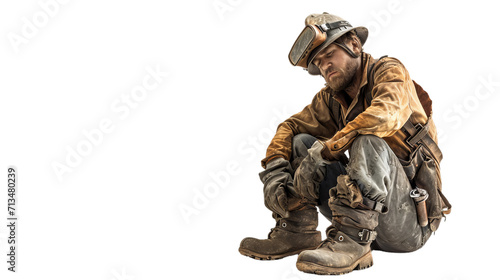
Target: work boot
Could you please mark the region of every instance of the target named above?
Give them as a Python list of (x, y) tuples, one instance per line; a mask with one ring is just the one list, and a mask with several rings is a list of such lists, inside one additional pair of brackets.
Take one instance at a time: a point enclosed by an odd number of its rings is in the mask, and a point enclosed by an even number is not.
[(336, 205), (332, 224), (327, 230), (327, 237), (317, 249), (303, 251), (298, 257), (296, 265), (299, 270), (309, 273), (329, 275), (338, 275), (348, 273), (354, 270), (359, 270), (372, 266), (373, 262), (370, 245), (376, 236), (375, 228), (378, 224), (378, 212), (371, 210), (354, 209), (347, 206)]
[(267, 239), (258, 239), (249, 237), (242, 240), (240, 245), (239, 252), (243, 255), (256, 259), (263, 260), (272, 260), (279, 259), (299, 253), (304, 250), (316, 248), (321, 242), (321, 233), (316, 230), (318, 223), (318, 214), (315, 206), (307, 205), (298, 210), (290, 211), (288, 218), (283, 218), (276, 214), (272, 214), (276, 221), (276, 226), (271, 229)]

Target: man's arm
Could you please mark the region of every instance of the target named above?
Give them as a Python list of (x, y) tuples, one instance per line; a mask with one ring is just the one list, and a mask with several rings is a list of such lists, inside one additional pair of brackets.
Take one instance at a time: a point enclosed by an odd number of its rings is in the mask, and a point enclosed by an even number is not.
[(374, 74), (374, 86), (372, 90), (372, 94), (373, 98), (370, 106), (325, 143), (333, 151), (344, 151), (350, 146), (358, 134), (368, 134), (375, 135), (382, 138), (391, 136), (399, 130), (409, 118), (412, 113), (412, 109), (410, 106), (410, 95), (414, 87), (413, 83), (408, 72), (400, 62), (394, 59), (394, 60), (386, 62), (378, 68)]
[(329, 106), (330, 93), (325, 88), (316, 94), (311, 103), (305, 107), (302, 111), (292, 116), (279, 125), (276, 133), (267, 149), (266, 156), (262, 161), (262, 165), (265, 169), (267, 163), (273, 159), (280, 157), (290, 161), (292, 149), (292, 138), (296, 135), (302, 133), (308, 133), (320, 139), (330, 139), (338, 130), (338, 126), (333, 120)]

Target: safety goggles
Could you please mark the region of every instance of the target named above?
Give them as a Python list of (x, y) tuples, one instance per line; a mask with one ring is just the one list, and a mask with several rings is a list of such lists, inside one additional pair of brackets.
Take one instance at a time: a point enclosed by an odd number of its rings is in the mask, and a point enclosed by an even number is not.
[[(339, 33), (342, 29), (343, 30), (353, 27), (346, 21), (339, 21), (331, 23), (327, 23), (320, 25), (307, 25), (300, 34), (293, 45), (291, 50), (289, 54), (289, 59), (292, 65), (296, 66), (300, 66), (306, 68), (308, 67), (308, 59), (311, 52), (326, 41), (329, 36)], [(331, 31), (336, 30), (336, 33)]]

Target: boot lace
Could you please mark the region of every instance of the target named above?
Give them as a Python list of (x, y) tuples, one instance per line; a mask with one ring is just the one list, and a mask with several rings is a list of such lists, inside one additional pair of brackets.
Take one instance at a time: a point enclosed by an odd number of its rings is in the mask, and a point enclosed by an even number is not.
[(280, 229), (282, 221), (281, 220), (283, 219), (277, 219), (275, 227), (270, 229), (270, 232), (268, 234), (268, 239), (271, 239), (272, 234)]
[(330, 248), (336, 241), (334, 240), (334, 236), (335, 236), (338, 230), (332, 225), (331, 225), (327, 228), (326, 233), (327, 238), (321, 242), (319, 246), (316, 248), (322, 248), (326, 246), (327, 246)]

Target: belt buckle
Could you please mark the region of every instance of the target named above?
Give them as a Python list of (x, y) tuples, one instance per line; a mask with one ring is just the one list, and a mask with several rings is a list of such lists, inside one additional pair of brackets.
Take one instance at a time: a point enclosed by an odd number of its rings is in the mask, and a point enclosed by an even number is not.
[[(416, 145), (411, 144), (411, 141), (415, 135), (416, 135), (425, 127), (422, 124), (418, 123), (415, 125), (414, 126), (416, 130), (416, 133), (414, 135), (410, 135), (405, 141), (411, 148), (414, 148)], [(409, 135), (409, 132), (408, 133)]]
[(415, 126), (416, 130), (417, 128), (417, 134), (422, 128), (423, 130), (423, 125), (419, 123), (418, 122)]
[(366, 229), (362, 229), (362, 230), (358, 232), (358, 236), (360, 237), (361, 241), (370, 241), (372, 236), (373, 233), (374, 235), (374, 232), (370, 230)]

